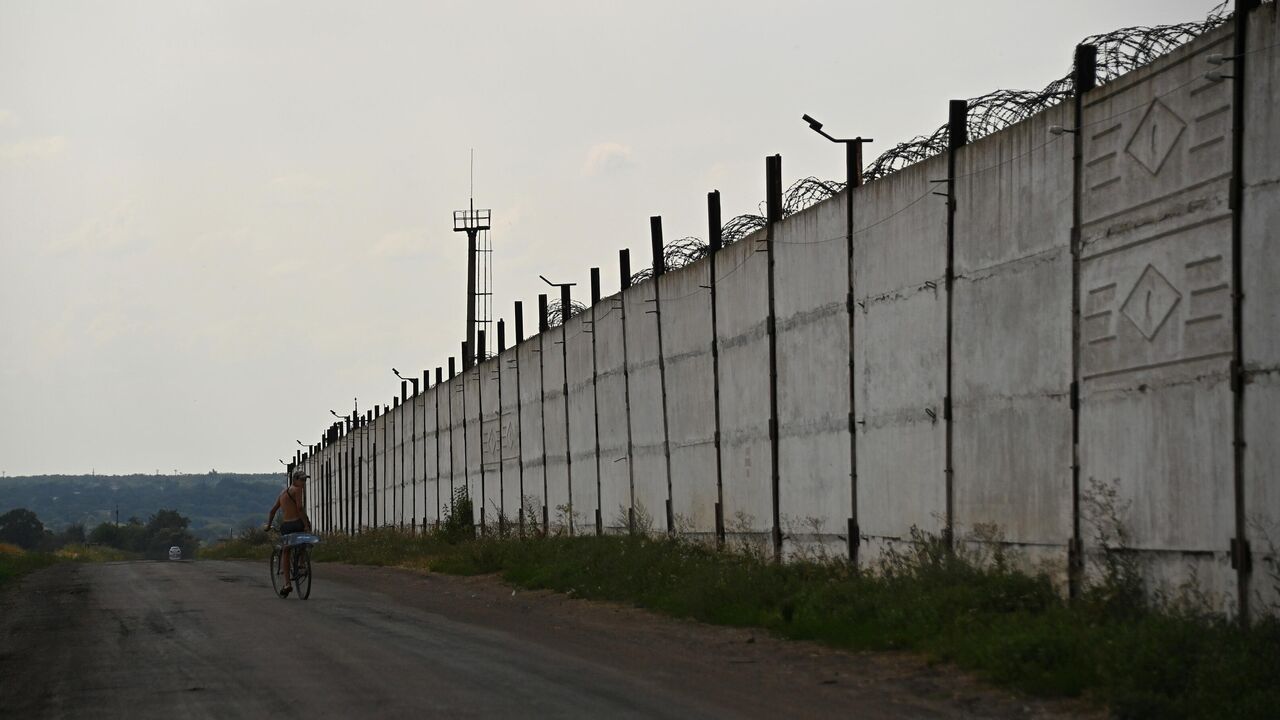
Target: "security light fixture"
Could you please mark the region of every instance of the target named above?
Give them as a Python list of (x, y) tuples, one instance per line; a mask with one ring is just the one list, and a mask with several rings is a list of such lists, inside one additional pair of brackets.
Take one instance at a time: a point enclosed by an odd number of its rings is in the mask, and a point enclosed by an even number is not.
[(1065, 133), (1069, 133), (1073, 134), (1078, 133), (1078, 129), (1066, 128), (1059, 125), (1051, 125), (1048, 129), (1048, 131), (1051, 135), (1060, 136)]

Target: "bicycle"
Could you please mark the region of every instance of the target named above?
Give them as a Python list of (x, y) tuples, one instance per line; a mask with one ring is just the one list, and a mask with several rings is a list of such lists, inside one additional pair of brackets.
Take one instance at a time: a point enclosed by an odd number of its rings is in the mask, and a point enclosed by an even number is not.
[(308, 599), (311, 589), (312, 570), (311, 563), (311, 546), (320, 542), (320, 538), (313, 534), (305, 532), (282, 534), (280, 540), (274, 545), (270, 560), (270, 570), (273, 589), (278, 597), (280, 593), (281, 561), (284, 546), (291, 548), (290, 575), (293, 590), (300, 599)]

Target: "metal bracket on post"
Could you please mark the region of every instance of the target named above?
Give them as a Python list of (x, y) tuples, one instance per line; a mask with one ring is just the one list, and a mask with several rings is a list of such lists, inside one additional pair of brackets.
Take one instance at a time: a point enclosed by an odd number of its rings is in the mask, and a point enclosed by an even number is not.
[(1230, 539), (1230, 556), (1232, 569), (1240, 571), (1249, 571), (1252, 567), (1252, 557), (1250, 543), (1245, 539), (1240, 539), (1234, 537)]
[(847, 545), (848, 557), (852, 560), (858, 557), (857, 551), (861, 543), (860, 530), (855, 517), (849, 517), (847, 520)]

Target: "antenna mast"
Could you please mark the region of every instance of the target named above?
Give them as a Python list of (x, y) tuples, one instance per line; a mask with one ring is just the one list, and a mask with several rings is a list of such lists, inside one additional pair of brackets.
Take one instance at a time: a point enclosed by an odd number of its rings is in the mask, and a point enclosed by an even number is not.
[[(469, 204), (468, 209), (454, 212), (454, 232), (466, 232), (468, 241), (465, 339), (467, 351), (462, 360), (464, 369), (468, 368), (478, 359), (485, 359), (488, 355), (487, 348), (477, 347), (477, 331), (482, 328), (486, 329), (491, 322), (492, 274), (491, 258), (492, 248), (490, 235), (491, 219), (491, 209), (476, 210), (474, 202), (474, 149), (471, 149), (471, 159)], [(493, 336), (493, 332), (485, 332), (486, 341)]]

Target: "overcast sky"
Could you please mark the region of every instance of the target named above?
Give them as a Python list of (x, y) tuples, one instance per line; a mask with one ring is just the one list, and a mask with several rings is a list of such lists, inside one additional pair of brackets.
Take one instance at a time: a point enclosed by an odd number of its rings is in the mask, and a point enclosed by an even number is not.
[(843, 177), (843, 152), (809, 132), (799, 115), (810, 112), (835, 133), (874, 137), (869, 155), (945, 122), (947, 101), (1002, 88), (1039, 88), (1068, 71), (1073, 45), (1086, 35), (1125, 26), (1202, 19), (1213, 0), (814, 2), (320, 2), (81, 2), (0, 0), (0, 473), (271, 471), (329, 424), (329, 411), (388, 402), (399, 386), (391, 371), (441, 366), (462, 340), (466, 240), (451, 231), (451, 211), (467, 204), (469, 148), (475, 148), (476, 204), (494, 209), (495, 316), (510, 317), (513, 300), (526, 300), (526, 324), (533, 326), (541, 275), (586, 286), (590, 266), (602, 266), (606, 294), (617, 291), (617, 249), (634, 247), (636, 268), (647, 266), (648, 216), (662, 214), (668, 239), (705, 234), (705, 192), (722, 190), (725, 217), (752, 210), (763, 197), (763, 156), (782, 152), (785, 183), (803, 176)]

